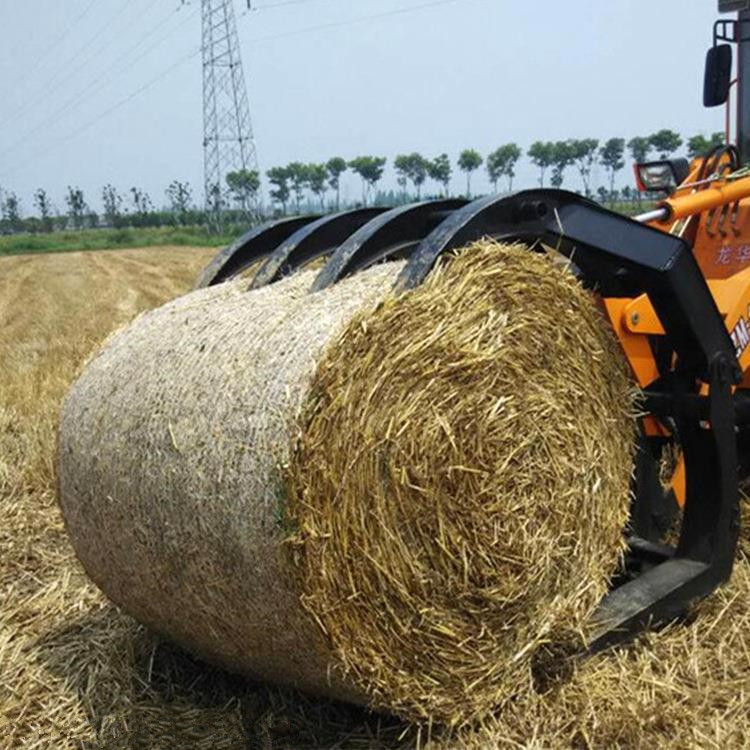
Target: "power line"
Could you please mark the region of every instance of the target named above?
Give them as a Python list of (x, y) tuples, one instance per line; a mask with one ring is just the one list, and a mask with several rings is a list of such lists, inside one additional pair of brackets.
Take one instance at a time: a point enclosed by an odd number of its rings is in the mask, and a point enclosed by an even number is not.
[[(425, 2), (417, 5), (408, 6), (350, 19), (317, 25), (266, 36), (257, 37), (248, 41), (252, 43), (267, 41), (324, 30), (362, 23), (369, 21), (426, 9), (465, 1), (467, 0), (433, 0), (429, 2)], [(295, 0), (283, 0), (283, 3), (291, 3)]]
[(109, 72), (118, 67), (120, 63), (139, 47), (160, 28), (166, 24), (174, 15), (174, 11), (145, 36), (119, 56), (95, 79), (76, 95), (68, 100), (34, 128), (26, 133), (14, 143), (0, 151), (0, 157), (14, 150), (38, 132), (57, 120), (62, 115), (85, 100), (90, 95), (100, 90), (125, 73), (153, 50), (164, 42), (175, 32), (193, 18), (197, 14), (197, 10), (185, 18), (168, 32), (145, 49), (126, 66), (121, 66), (115, 75), (109, 76)]
[(131, 101), (139, 95), (156, 84), (180, 66), (199, 55), (202, 47), (198, 47), (169, 66), (156, 76), (135, 90), (130, 94), (117, 102), (81, 126), (55, 142), (46, 148), (33, 154), (28, 158), (6, 171), (6, 175), (14, 173), (28, 164), (81, 134), (115, 111)]
[[(65, 69), (71, 64), (98, 39), (111, 25), (113, 21), (121, 15), (123, 11), (132, 6), (131, 0), (125, 0), (114, 15), (110, 16), (104, 25), (100, 26), (95, 34), (64, 63), (51, 78), (44, 83), (35, 96), (27, 98), (23, 106), (10, 116), (3, 119), (0, 123), (0, 127), (4, 127), (9, 122), (20, 117), (46, 98), (47, 94), (61, 85), (83, 68), (103, 49), (108, 45), (107, 40), (100, 46), (71, 72), (66, 74)], [(155, 4), (159, 0), (153, 0), (151, 4)], [(63, 73), (62, 78), (59, 73)]]
[(268, 9), (272, 9), (285, 6), (302, 4), (310, 2), (314, 2), (318, 0), (281, 0), (278, 2), (272, 3), (268, 3), (258, 6), (248, 8), (252, 11), (260, 11)]
[(18, 89), (38, 70), (43, 66), (44, 61), (48, 58), (50, 54), (69, 34), (88, 13), (98, 0), (91, 0), (78, 15), (47, 45), (44, 52), (38, 56), (34, 65), (18, 78), (13, 85)]
[[(106, 117), (129, 102), (164, 78), (175, 69), (201, 53), (203, 48), (199, 47), (181, 58), (143, 85), (105, 110), (97, 116), (52, 144), (47, 148), (30, 155), (27, 159), (6, 171), (6, 174), (12, 174), (43, 155), (81, 134)], [(352, 19), (318, 25), (249, 40), (253, 42), (264, 41), (360, 23), (382, 18), (465, 1), (466, 0), (433, 0), (421, 4), (404, 7)], [(287, 3), (292, 0), (282, 0)]]

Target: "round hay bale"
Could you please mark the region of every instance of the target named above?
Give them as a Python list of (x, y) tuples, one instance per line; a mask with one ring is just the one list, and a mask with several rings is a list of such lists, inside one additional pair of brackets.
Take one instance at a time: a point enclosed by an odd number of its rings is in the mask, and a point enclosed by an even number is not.
[(197, 291), (144, 316), (118, 335), (91, 361), (65, 401), (60, 428), (60, 499), (71, 537), (85, 568), (109, 596), (144, 623), (212, 661), (257, 678), (389, 709), (409, 718), (459, 724), (478, 718), (531, 684), (531, 660), (542, 645), (564, 640), (581, 627), (604, 591), (621, 554), (633, 446), (632, 389), (611, 333), (592, 299), (564, 267), (528, 250), (483, 242), (455, 256), (418, 289), (395, 298), (387, 294), (402, 264), (380, 265), (316, 294), (307, 293), (315, 273), (307, 271), (251, 293), (238, 283)]

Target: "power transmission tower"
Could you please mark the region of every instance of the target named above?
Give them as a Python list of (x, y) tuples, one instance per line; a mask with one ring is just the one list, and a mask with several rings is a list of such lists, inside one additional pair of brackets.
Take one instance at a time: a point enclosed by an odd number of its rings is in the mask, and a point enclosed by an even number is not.
[(220, 225), (225, 200), (224, 180), (228, 172), (240, 170), (258, 170), (258, 165), (234, 11), (233, 0), (201, 0), (202, 8), (203, 113), (204, 125), (204, 184), (206, 207), (215, 226)]

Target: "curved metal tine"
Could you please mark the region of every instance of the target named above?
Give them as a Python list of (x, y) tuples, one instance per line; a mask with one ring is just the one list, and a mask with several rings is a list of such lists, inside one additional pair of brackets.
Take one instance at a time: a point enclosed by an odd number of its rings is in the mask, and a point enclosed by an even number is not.
[(401, 289), (413, 288), (423, 281), (441, 254), (483, 237), (497, 235), (499, 227), (506, 225), (511, 213), (515, 209), (516, 203), (510, 201), (508, 196), (503, 197), (492, 195), (475, 200), (454, 212), (423, 240), (411, 255), (406, 265), (397, 279), (396, 288)]
[(251, 229), (218, 253), (198, 276), (194, 289), (200, 289), (224, 282), (236, 276), (253, 264), (269, 255), (277, 246), (300, 228), (318, 219), (318, 214), (298, 217), (286, 218), (270, 221)]
[(250, 288), (255, 289), (274, 282), (298, 269), (314, 259), (331, 254), (351, 235), (372, 219), (385, 212), (387, 208), (366, 208), (347, 211), (325, 216), (302, 227), (280, 244), (265, 261), (254, 277)]
[[(408, 262), (396, 281), (395, 288), (401, 290), (412, 288), (423, 281), (441, 254), (484, 237), (496, 239), (519, 240), (533, 244), (544, 238), (553, 244), (568, 234), (569, 222), (579, 213), (585, 210), (588, 221), (592, 211), (597, 215), (610, 213), (590, 200), (569, 191), (547, 188), (520, 191), (506, 196), (491, 195), (474, 201), (453, 213), (428, 236), (419, 245), (410, 256)], [(573, 244), (566, 253), (562, 251), (572, 262), (574, 273), (579, 263), (573, 256)], [(561, 218), (564, 214), (567, 219), (564, 233)], [(628, 223), (632, 221), (623, 217), (623, 221)]]
[(383, 259), (407, 255), (410, 250), (452, 213), (466, 204), (466, 199), (445, 199), (410, 204), (392, 209), (371, 220), (352, 235), (341, 245), (315, 279), (312, 291), (321, 290), (354, 273)]

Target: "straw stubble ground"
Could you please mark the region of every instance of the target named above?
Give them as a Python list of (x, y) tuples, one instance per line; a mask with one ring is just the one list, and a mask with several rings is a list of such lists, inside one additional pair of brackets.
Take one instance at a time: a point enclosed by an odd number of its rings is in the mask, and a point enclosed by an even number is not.
[[(184, 248), (0, 259), (0, 356), (4, 365), (0, 399), (0, 748), (232, 748), (389, 748), (414, 746), (418, 732), (396, 721), (342, 705), (309, 699), (292, 692), (258, 687), (203, 665), (149, 633), (108, 603), (86, 578), (71, 551), (56, 504), (53, 467), (55, 428), (60, 399), (84, 358), (103, 337), (130, 317), (186, 290), (211, 252)], [(703, 605), (689, 624), (644, 637), (637, 646), (586, 662), (566, 684), (545, 695), (533, 695), (508, 707), (481, 735), (434, 746), (521, 747), (750, 747), (750, 566), (746, 523), (742, 550), (732, 583)]]

